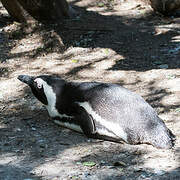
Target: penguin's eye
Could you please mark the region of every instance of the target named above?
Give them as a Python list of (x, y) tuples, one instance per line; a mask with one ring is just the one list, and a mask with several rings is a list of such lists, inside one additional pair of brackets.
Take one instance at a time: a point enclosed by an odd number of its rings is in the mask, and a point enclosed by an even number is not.
[(37, 84), (37, 86), (40, 90), (42, 87), (42, 85), (41, 84)]
[(38, 78), (33, 81), (37, 83), (37, 88), (40, 89), (43, 87), (43, 80), (40, 78)]

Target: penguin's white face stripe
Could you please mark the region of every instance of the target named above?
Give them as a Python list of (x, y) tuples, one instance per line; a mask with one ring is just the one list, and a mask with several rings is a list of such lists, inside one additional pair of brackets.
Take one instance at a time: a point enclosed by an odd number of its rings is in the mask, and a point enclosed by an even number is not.
[(51, 86), (47, 84), (48, 83), (43, 80), (44, 79), (39, 78), (37, 78), (33, 81), (37, 82), (37, 87), (38, 85), (42, 87), (43, 87), (44, 91), (45, 94), (48, 102), (48, 106), (47, 104), (46, 107), (51, 118), (52, 117), (57, 117), (64, 118), (62, 117), (68, 118), (72, 118), (72, 116), (69, 116), (65, 114), (60, 114), (57, 110), (55, 104), (56, 106), (56, 95), (53, 90)]
[(83, 132), (80, 126), (66, 122), (62, 122), (57, 120), (54, 120), (54, 124), (55, 123), (59, 125), (73, 130), (78, 132), (83, 133)]
[(40, 78), (37, 78), (33, 81), (37, 83), (37, 86), (39, 89), (42, 88), (43, 84), (44, 81)]
[[(91, 106), (88, 102), (76, 102), (85, 109), (93, 118), (94, 119), (99, 123), (106, 128), (107, 128), (107, 132), (105, 129), (101, 129), (97, 130), (100, 135), (105, 135), (110, 136), (112, 137), (117, 136), (121, 138), (125, 141), (127, 142), (127, 135), (123, 129), (117, 124), (104, 119), (93, 110)], [(110, 131), (114, 132), (112, 133), (108, 132)]]

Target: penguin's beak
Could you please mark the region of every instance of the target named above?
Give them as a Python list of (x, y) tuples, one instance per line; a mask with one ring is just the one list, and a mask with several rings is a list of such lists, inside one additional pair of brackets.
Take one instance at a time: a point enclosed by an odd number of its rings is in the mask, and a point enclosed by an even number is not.
[(33, 83), (33, 79), (35, 79), (31, 76), (25, 75), (19, 75), (18, 78), (20, 81), (29, 85), (31, 85)]

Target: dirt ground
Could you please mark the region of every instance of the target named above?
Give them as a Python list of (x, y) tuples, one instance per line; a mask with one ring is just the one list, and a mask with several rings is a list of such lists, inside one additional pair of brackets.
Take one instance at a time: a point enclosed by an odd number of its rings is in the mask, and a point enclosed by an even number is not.
[[(34, 29), (26, 29), (16, 22), (11, 20), (4, 8), (0, 4), (0, 180), (62, 180), (66, 179), (101, 180), (143, 180), (170, 180), (180, 179), (180, 18), (171, 17), (167, 18), (154, 14), (149, 6), (139, 2), (118, 0), (98, 0), (71, 0), (70, 3), (76, 12), (76, 17), (54, 24), (46, 24), (34, 25)], [(16, 78), (21, 74), (39, 75), (44, 74), (56, 74), (68, 80), (77, 81), (97, 81), (118, 83), (141, 95), (158, 111), (159, 115), (176, 136), (177, 140), (174, 149), (168, 150), (160, 150), (148, 145), (131, 145), (88, 139), (83, 135), (58, 126), (51, 121), (44, 107), (32, 95), (31, 91)]]

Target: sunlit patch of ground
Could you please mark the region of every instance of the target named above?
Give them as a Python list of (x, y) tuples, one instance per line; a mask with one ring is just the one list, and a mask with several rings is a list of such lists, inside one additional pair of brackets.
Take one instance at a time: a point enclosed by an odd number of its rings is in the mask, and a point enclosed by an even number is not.
[[(76, 5), (87, 10), (89, 19), (97, 18), (97, 22), (104, 22), (107, 28), (103, 31), (103, 23), (100, 27), (98, 31), (91, 30), (97, 26), (93, 20), (94, 24), (90, 24), (82, 19), (80, 20), (91, 29), (82, 30), (77, 28), (83, 23), (79, 23), (75, 30), (69, 30), (63, 31), (64, 51), (59, 52), (51, 50), (51, 46), (46, 46), (43, 34), (50, 34), (52, 31), (35, 32), (31, 34), (19, 34), (16, 30), (19, 26), (18, 24), (6, 25), (0, 29), (0, 39), (3, 39), (3, 43), (0, 47), (3, 62), (0, 65), (0, 160), (0, 170), (2, 177), (11, 178), (20, 177), (20, 179), (31, 178), (56, 179), (60, 178), (69, 179), (94, 179), (101, 179), (110, 178), (117, 179), (121, 178), (132, 179), (143, 179), (147, 178), (154, 179), (171, 179), (180, 178), (179, 168), (180, 156), (180, 75), (179, 52), (179, 37), (177, 29), (180, 25), (174, 21), (154, 16), (145, 18), (146, 11), (149, 13), (149, 6), (141, 5), (137, 3), (114, 1), (113, 10), (109, 9), (108, 4), (97, 4), (102, 1), (92, 1), (85, 0), (81, 1), (72, 1)], [(159, 150), (149, 145), (140, 145), (134, 146), (101, 141), (89, 140), (84, 136), (69, 130), (59, 127), (51, 122), (43, 105), (36, 100), (32, 95), (29, 89), (16, 78), (21, 74), (37, 75), (44, 74), (56, 74), (68, 80), (79, 81), (97, 81), (118, 83), (143, 96), (158, 112), (167, 125), (177, 137), (175, 149), (171, 150)], [(96, 164), (92, 166), (87, 166), (82, 163), (91, 161)], [(83, 13), (82, 17), (86, 18), (87, 13)], [(2, 8), (1, 13), (6, 12)], [(99, 14), (93, 14), (93, 11)]]

